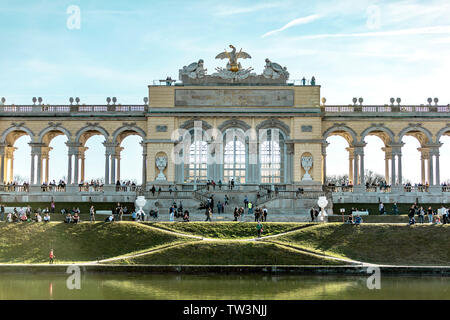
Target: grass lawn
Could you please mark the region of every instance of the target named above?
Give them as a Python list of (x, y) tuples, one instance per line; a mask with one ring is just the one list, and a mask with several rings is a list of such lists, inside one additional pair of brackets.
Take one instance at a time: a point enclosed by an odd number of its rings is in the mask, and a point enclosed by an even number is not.
[(270, 243), (256, 242), (239, 242), (223, 241), (219, 242), (211, 241), (202, 241), (194, 243), (187, 243), (180, 246), (169, 248), (135, 258), (126, 259), (115, 261), (116, 264), (137, 264), (160, 265), (339, 265), (344, 263), (337, 261), (314, 256), (310, 254), (298, 252), (289, 248)]
[[(155, 223), (150, 223), (149, 225), (164, 229), (200, 236), (207, 238), (228, 239), (237, 239), (254, 238), (257, 236), (256, 227), (256, 223), (250, 222), (243, 223), (235, 222), (191, 222), (187, 223), (181, 222), (159, 222)], [(294, 223), (272, 222), (263, 222), (263, 236), (274, 235), (289, 231), (306, 227), (312, 224), (308, 223)]]
[(450, 265), (450, 247), (448, 243), (450, 236), (450, 225), (416, 225), (412, 226), (389, 224), (377, 224), (347, 225), (336, 223), (330, 223), (315, 226), (297, 231), (291, 234), (283, 236), (275, 240), (332, 255), (370, 263), (407, 265)]
[(76, 225), (53, 222), (49, 223), (0, 223), (0, 263), (48, 263), (49, 249), (53, 247), (57, 263), (72, 262), (80, 262), (113, 257), (160, 246), (179, 241), (183, 241), (188, 238), (181, 237), (140, 224), (128, 222), (112, 223), (81, 223)]

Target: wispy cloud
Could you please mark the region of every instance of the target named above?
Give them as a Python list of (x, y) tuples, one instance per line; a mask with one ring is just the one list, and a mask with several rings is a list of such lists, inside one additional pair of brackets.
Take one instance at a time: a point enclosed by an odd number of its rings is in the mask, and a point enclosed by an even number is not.
[(320, 18), (321, 16), (317, 14), (313, 14), (315, 15), (311, 15), (304, 17), (298, 18), (291, 21), (285, 25), (281, 28), (271, 31), (266, 33), (262, 36), (263, 38), (283, 31), (294, 26), (306, 24), (316, 20)]
[(250, 13), (262, 10), (281, 7), (283, 5), (279, 3), (264, 3), (266, 4), (261, 4), (252, 6), (242, 7), (237, 7), (223, 6), (219, 7), (217, 12), (215, 13), (218, 15), (222, 15), (224, 16), (240, 14)]
[(435, 26), (429, 27), (413, 28), (394, 30), (383, 31), (373, 32), (351, 33), (331, 33), (312, 35), (308, 35), (297, 37), (297, 39), (317, 39), (330, 38), (363, 37), (378, 37), (397, 36), (416, 35), (439, 34), (450, 34), (450, 25), (448, 26)]

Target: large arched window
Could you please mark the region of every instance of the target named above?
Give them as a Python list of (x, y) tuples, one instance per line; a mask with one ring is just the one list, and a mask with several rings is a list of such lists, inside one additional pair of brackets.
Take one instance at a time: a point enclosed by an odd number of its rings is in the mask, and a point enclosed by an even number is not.
[(281, 183), (281, 157), (280, 144), (275, 141), (265, 141), (261, 144), (260, 151), (261, 175), (261, 183)]
[(236, 137), (234, 139), (227, 142), (225, 146), (224, 157), (224, 179), (226, 183), (232, 179), (238, 183), (245, 183), (246, 171), (246, 163), (245, 144)]
[(260, 133), (259, 153), (260, 169), (260, 175), (261, 183), (268, 183), (272, 184), (284, 182), (284, 149), (285, 145), (283, 136), (279, 129), (267, 129)]
[(194, 141), (190, 147), (189, 154), (188, 175), (186, 180), (191, 182), (194, 181), (207, 181), (207, 159), (208, 145), (206, 141)]

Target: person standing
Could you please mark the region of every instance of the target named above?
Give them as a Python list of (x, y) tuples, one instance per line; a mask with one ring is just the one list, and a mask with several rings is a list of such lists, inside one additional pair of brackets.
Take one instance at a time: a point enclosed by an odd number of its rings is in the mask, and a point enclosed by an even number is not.
[(51, 214), (55, 213), (55, 202), (52, 200), (50, 207), (50, 213), (53, 213)]
[(311, 222), (314, 222), (315, 215), (314, 208), (311, 208), (310, 210)]
[(222, 210), (222, 205), (220, 201), (218, 201), (217, 206), (217, 210), (218, 214), (220, 214)]
[(4, 204), (1, 204), (0, 207), (0, 221), (4, 221), (5, 209)]
[(265, 205), (263, 208), (263, 221), (266, 222), (267, 220), (268, 209), (267, 209)]
[(423, 224), (424, 223), (424, 219), (425, 213), (423, 207), (420, 207), (419, 210), (418, 214), (419, 222), (419, 223)]
[(379, 211), (380, 215), (383, 215), (385, 211), (384, 206), (384, 205), (381, 201), (379, 204)]
[(208, 221), (212, 222), (211, 218), (212, 216), (212, 212), (211, 208), (208, 208), (205, 213), (206, 214), (206, 218), (205, 222)]
[(49, 263), (52, 264), (53, 264), (55, 256), (54, 255), (53, 249), (50, 250), (49, 259), (50, 259)]
[(90, 208), (90, 222), (95, 222), (95, 210), (93, 204)]
[(174, 221), (175, 209), (174, 205), (173, 204), (169, 210), (169, 218), (170, 222), (173, 222)]
[(428, 222), (430, 223), (433, 223), (433, 211), (431, 206), (430, 205), (427, 211), (428, 218)]
[(250, 202), (248, 202), (248, 214), (253, 214), (253, 204)]
[(238, 221), (239, 213), (237, 208), (235, 207), (233, 214), (234, 218), (233, 222), (234, 221)]
[(412, 224), (414, 224), (415, 220), (414, 222), (415, 209), (413, 204), (409, 210), (408, 216), (409, 218), (409, 222), (410, 226)]

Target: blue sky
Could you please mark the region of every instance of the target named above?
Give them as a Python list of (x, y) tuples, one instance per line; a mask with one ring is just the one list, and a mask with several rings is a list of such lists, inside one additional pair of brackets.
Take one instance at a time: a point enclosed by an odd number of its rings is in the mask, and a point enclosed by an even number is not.
[[(413, 1), (301, 1), (297, 0), (275, 1), (96, 1), (32, 0), (12, 1), (0, 0), (0, 36), (2, 40), (0, 54), (0, 96), (5, 96), (8, 103), (29, 104), (33, 96), (42, 96), (45, 103), (56, 104), (67, 103), (69, 97), (80, 96), (82, 103), (103, 104), (107, 96), (116, 96), (119, 102), (125, 104), (140, 104), (147, 91), (146, 86), (154, 80), (170, 76), (177, 78), (179, 68), (201, 58), (210, 72), (224, 63), (214, 60), (215, 55), (231, 43), (251, 54), (254, 59), (243, 61), (244, 66), (251, 66), (258, 72), (262, 71), (266, 57), (287, 67), (293, 79), (315, 76), (329, 104), (349, 104), (353, 97), (363, 97), (366, 104), (387, 104), (390, 97), (401, 97), (405, 104), (422, 104), (429, 97), (438, 97), (443, 104), (450, 104), (450, 92), (447, 79), (450, 70), (450, 2), (441, 0)], [(73, 5), (78, 6), (81, 14), (80, 28), (70, 30), (66, 24), (71, 15), (66, 10)]]

